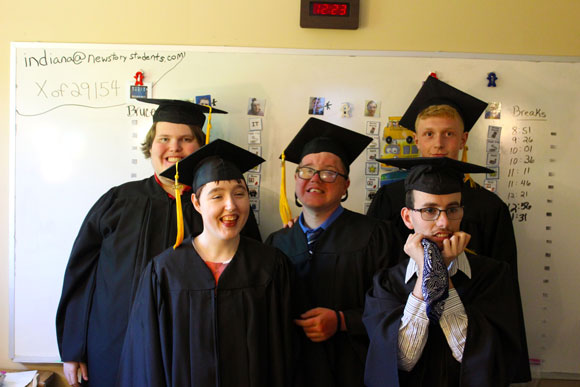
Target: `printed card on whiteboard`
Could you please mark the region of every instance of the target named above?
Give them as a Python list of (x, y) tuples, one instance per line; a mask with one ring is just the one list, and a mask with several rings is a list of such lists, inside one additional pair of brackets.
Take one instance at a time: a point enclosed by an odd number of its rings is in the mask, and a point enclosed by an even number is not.
[(380, 121), (367, 121), (366, 130), (366, 134), (369, 135), (376, 135), (379, 133), (380, 125)]
[(254, 118), (249, 118), (249, 130), (262, 130), (262, 118), (256, 117)]
[(259, 186), (253, 186), (249, 185), (248, 190), (250, 199), (258, 199), (259, 197), (259, 193), (260, 191)]
[(374, 161), (378, 158), (379, 150), (378, 148), (370, 148), (366, 150), (367, 160), (370, 161)]
[(259, 131), (249, 131), (248, 134), (248, 144), (261, 144), (261, 132)]
[(366, 177), (366, 188), (369, 189), (375, 189), (375, 190), (379, 188), (379, 178), (377, 177)]
[(260, 174), (248, 173), (247, 176), (247, 180), (248, 186), (259, 186), (260, 184), (261, 175)]
[(378, 162), (366, 162), (365, 167), (365, 174), (368, 175), (378, 175), (379, 171), (379, 167)]

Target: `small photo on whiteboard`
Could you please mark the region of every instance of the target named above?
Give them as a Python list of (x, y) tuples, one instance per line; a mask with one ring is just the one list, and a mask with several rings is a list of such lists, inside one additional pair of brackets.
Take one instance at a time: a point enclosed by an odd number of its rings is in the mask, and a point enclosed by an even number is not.
[(325, 98), (323, 97), (310, 97), (308, 114), (315, 115), (324, 115), (325, 102)]
[(250, 97), (248, 101), (248, 115), (259, 116), (264, 116), (265, 110), (265, 100), (256, 98), (254, 97)]
[(364, 115), (367, 117), (380, 117), (380, 102), (373, 100), (366, 100), (365, 103)]
[(211, 106), (211, 95), (207, 94), (209, 95), (204, 95), (196, 96), (195, 98), (196, 104), (207, 106)]

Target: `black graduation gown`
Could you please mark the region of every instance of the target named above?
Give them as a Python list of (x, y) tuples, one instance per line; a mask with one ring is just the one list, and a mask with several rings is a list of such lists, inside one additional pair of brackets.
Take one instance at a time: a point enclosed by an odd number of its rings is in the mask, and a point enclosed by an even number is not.
[(117, 386), (177, 386), (219, 386), (230, 387), (289, 386), (291, 376), (292, 317), (290, 309), (290, 267), (286, 257), (278, 250), (242, 236), (237, 253), (220, 276), (217, 288), (212, 273), (192, 246), (192, 238), (187, 239), (176, 250), (168, 249), (148, 264), (142, 276), (131, 314), (121, 358)]
[[(520, 317), (523, 320), (517, 266), (517, 251), (514, 230), (510, 214), (507, 205), (495, 194), (478, 185), (472, 188), (468, 182), (464, 182), (462, 193), (462, 200), (465, 210), (460, 229), (472, 236), (467, 247), (478, 254), (507, 262), (510, 266), (517, 299)], [(378, 191), (370, 206), (367, 214), (378, 219), (389, 220), (393, 222), (401, 235), (403, 242), (411, 232), (404, 224), (401, 217), (401, 210), (405, 205), (405, 196), (404, 181), (401, 180), (382, 187)], [(519, 361), (517, 382), (523, 382), (531, 380), (531, 376), (527, 351), (527, 344), (524, 344), (525, 352)], [(525, 328), (522, 333), (522, 341), (526, 343)]]
[(393, 268), (379, 272), (374, 278), (372, 289), (368, 291), (363, 319), (370, 338), (365, 374), (365, 385), (370, 386), (466, 386), (497, 387), (506, 386), (515, 379), (516, 366), (524, 350), (521, 340), (523, 324), (517, 311), (518, 302), (511, 278), (510, 268), (506, 263), (485, 257), (467, 254), (472, 274), (471, 280), (460, 271), (451, 279), (461, 299), (468, 317), (467, 337), (461, 364), (454, 359), (439, 324), (429, 324), (428, 339), (420, 359), (410, 372), (398, 370), (397, 363), (398, 343), (398, 331), (406, 302), (416, 283), (416, 276), (404, 284), (408, 259)]
[[(81, 227), (73, 247), (65, 273), (62, 293), (56, 316), (57, 338), (62, 361), (78, 361), (88, 363), (90, 386), (109, 387), (114, 385), (123, 340), (132, 301), (142, 270), (151, 259), (176, 242), (176, 217), (175, 200), (170, 198), (153, 177), (141, 181), (131, 182), (113, 188), (103, 195), (90, 210)], [(191, 193), (185, 193), (182, 197), (185, 235), (204, 230), (201, 217), (193, 207), (190, 198)], [(258, 227), (251, 211), (244, 233), (260, 239)]]
[(347, 328), (347, 332), (339, 332), (325, 342), (315, 343), (309, 340), (304, 333), (300, 332), (299, 348), (296, 381), (296, 386), (362, 386), (364, 365), (368, 343), (368, 338), (362, 322), (362, 315), (365, 293), (371, 285), (373, 275), (378, 269), (398, 263), (398, 255), (402, 248), (398, 239), (390, 224), (345, 209), (343, 213), (320, 236), (314, 249), (314, 257), (309, 256), (306, 237), (299, 225), (277, 231), (269, 236), (266, 243), (277, 247), (287, 255), (296, 269), (296, 302), (299, 314), (316, 307), (322, 307), (343, 311)]

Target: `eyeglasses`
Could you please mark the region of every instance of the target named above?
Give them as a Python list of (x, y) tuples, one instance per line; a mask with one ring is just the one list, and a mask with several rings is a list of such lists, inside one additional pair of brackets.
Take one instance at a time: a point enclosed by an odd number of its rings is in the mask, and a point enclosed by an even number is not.
[(441, 213), (441, 212), (445, 212), (448, 219), (451, 220), (457, 220), (462, 218), (464, 211), (463, 206), (457, 206), (455, 207), (451, 207), (445, 210), (440, 209), (431, 207), (416, 209), (410, 208), (411, 210), (416, 211), (421, 213), (421, 219), (428, 221), (434, 221), (438, 219)]
[(336, 181), (337, 176), (341, 176), (346, 179), (348, 179), (348, 176), (335, 171), (329, 170), (318, 170), (308, 167), (297, 167), (296, 172), (297, 176), (301, 179), (308, 180), (314, 177), (314, 175), (318, 174), (321, 181), (328, 183), (332, 183)]

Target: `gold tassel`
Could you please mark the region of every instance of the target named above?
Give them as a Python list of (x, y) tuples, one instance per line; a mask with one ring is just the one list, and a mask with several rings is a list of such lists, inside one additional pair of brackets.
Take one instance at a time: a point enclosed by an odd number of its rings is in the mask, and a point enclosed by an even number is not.
[(285, 155), (282, 151), (281, 162), (281, 183), (279, 205), (279, 209), (280, 215), (284, 226), (291, 220), (293, 219), (291, 211), (288, 202), (286, 194), (286, 183), (285, 178), (286, 174), (285, 169)]
[[(471, 178), (470, 174), (466, 173), (464, 176), (464, 182), (469, 182), (471, 188), (476, 188), (477, 185), (475, 181)], [(462, 153), (462, 157), (461, 161), (463, 162), (467, 162), (467, 157), (468, 147), (466, 144)]]
[(179, 182), (178, 166), (178, 162), (175, 163), (176, 170), (174, 188), (176, 204), (177, 226), (177, 232), (176, 241), (173, 247), (174, 250), (182, 243), (184, 236), (183, 214), (182, 210), (181, 197), (181, 190), (182, 186)]
[(473, 255), (477, 255), (478, 254), (474, 251), (467, 248), (464, 248), (465, 251)]
[(206, 146), (209, 142), (210, 140), (210, 132), (212, 127), (211, 123), (212, 113), (212, 107), (208, 105), (207, 107), (209, 108), (208, 119), (208, 123), (206, 131), (206, 137), (205, 142)]

